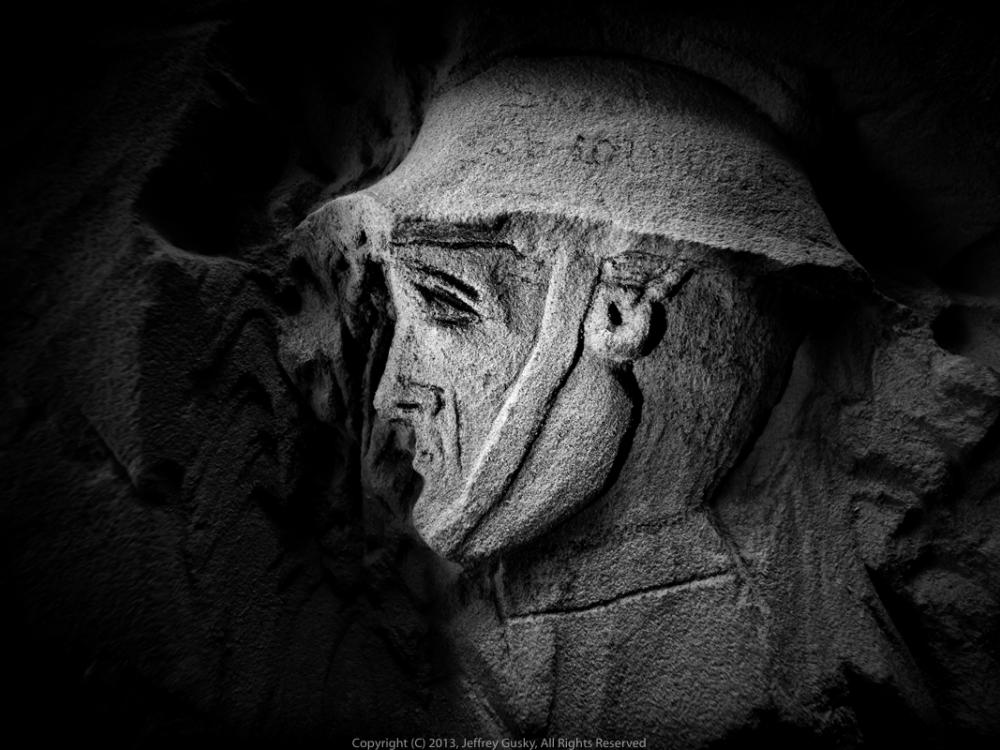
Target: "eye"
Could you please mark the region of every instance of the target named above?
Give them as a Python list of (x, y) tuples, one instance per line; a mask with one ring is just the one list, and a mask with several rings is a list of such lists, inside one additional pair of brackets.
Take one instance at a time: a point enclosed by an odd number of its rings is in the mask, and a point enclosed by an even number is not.
[(419, 294), (430, 317), (436, 323), (446, 326), (466, 326), (480, 320), (480, 315), (470, 304), (463, 300), (460, 296), (440, 287), (417, 283), (413, 286)]

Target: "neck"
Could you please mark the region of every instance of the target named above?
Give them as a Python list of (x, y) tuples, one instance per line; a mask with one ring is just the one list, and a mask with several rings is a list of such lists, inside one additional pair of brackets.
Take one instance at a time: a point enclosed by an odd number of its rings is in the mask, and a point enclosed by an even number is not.
[(641, 520), (621, 518), (615, 510), (620, 501), (635, 500), (635, 495), (624, 491), (609, 493), (596, 508), (581, 514), (549, 539), (528, 548), (502, 562), (498, 570), (497, 591), (504, 611), (511, 617), (580, 612), (636, 597), (650, 596), (680, 588), (695, 586), (733, 573), (733, 565), (722, 541), (704, 512), (683, 510)]
[[(514, 551), (500, 563), (496, 582), (502, 608), (511, 617), (577, 612), (637, 597), (651, 596), (680, 587), (696, 586), (732, 573), (731, 556), (704, 509), (689, 502), (702, 480), (699, 472), (678, 471), (678, 467), (690, 467), (689, 445), (672, 437), (668, 423), (655, 416), (664, 414), (668, 392), (648, 396), (628, 454), (613, 486), (581, 512), (533, 544)], [(686, 483), (681, 477), (682, 473), (690, 477)]]
[(579, 611), (625, 598), (694, 585), (732, 573), (736, 560), (706, 509), (708, 496), (737, 461), (779, 392), (796, 337), (769, 319), (772, 309), (758, 300), (754, 282), (730, 274), (706, 272), (694, 275), (670, 304), (659, 345), (650, 354), (635, 361), (628, 375), (634, 402), (641, 408), (630, 444), (623, 446), (613, 484), (574, 516), (530, 544), (507, 553), (500, 569), (501, 604), (511, 616)]

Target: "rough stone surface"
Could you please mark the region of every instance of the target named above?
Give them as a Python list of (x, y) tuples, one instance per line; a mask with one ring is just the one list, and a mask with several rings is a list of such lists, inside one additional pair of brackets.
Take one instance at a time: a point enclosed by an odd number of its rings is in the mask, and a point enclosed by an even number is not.
[(650, 747), (741, 747), (752, 741), (824, 746), (992, 746), (1000, 735), (1000, 540), (999, 141), (998, 57), (986, 20), (929, 4), (780, 3), (751, 13), (714, 3), (649, 8), (540, 2), (525, 7), (324, 9), (199, 2), (12, 20), (2, 65), (12, 112), (4, 126), (0, 519), (9, 728), (45, 740), (144, 746), (191, 741), (335, 746), (354, 737), (646, 738)]

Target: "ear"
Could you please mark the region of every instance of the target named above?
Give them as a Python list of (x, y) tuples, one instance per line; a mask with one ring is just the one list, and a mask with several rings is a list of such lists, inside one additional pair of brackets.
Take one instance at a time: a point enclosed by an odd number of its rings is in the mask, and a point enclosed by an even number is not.
[(654, 309), (657, 304), (675, 290), (680, 280), (676, 273), (670, 273), (652, 283), (635, 284), (616, 278), (602, 278), (595, 291), (584, 324), (585, 345), (593, 352), (602, 358), (612, 362), (622, 362), (635, 360), (647, 354), (653, 346)]

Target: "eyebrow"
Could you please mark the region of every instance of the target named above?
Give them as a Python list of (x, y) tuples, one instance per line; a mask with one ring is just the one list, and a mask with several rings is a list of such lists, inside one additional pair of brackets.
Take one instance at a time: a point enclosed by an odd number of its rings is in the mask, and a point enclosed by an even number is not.
[(497, 240), (499, 225), (487, 226), (449, 223), (445, 224), (415, 220), (401, 222), (394, 228), (390, 242), (397, 246), (429, 245), (452, 249), (473, 248), (515, 250), (512, 244)]
[(409, 268), (423, 274), (431, 277), (451, 287), (464, 295), (474, 302), (480, 301), (480, 295), (479, 291), (469, 284), (455, 276), (440, 269), (416, 261), (402, 260), (403, 264)]

